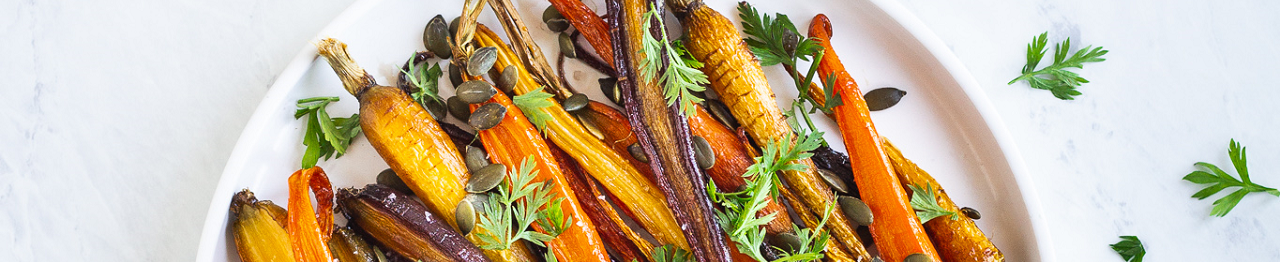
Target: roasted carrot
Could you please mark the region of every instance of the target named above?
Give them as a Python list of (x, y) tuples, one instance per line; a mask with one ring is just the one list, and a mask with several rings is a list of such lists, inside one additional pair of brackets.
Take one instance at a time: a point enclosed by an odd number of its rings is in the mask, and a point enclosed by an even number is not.
[(365, 234), (378, 242), (384, 247), (414, 261), (489, 261), (482, 252), (453, 228), (444, 222), (442, 218), (452, 216), (441, 216), (429, 211), (424, 205), (411, 199), (403, 193), (380, 184), (369, 184), (362, 189), (348, 188), (339, 191), (338, 199), (350, 224), (358, 225)]
[(548, 0), (574, 27), (591, 45), (598, 56), (612, 68), (612, 61), (606, 58), (611, 57), (613, 52), (608, 33), (608, 29), (605, 22), (593, 11), (588, 8), (579, 0)]
[[(504, 93), (498, 92), (486, 103), (495, 103), (507, 108), (507, 112), (497, 126), (479, 132), (480, 139), (485, 146), (491, 161), (511, 167), (517, 167), (526, 157), (531, 157), (536, 164), (537, 175), (535, 181), (547, 181), (558, 196), (564, 198), (561, 207), (566, 218), (572, 221), (562, 233), (546, 243), (551, 252), (555, 254), (560, 261), (608, 261), (608, 255), (592, 221), (586, 217), (574, 191), (570, 189), (563, 170), (538, 131)], [(471, 104), (472, 111), (482, 104)], [(535, 229), (547, 233), (535, 223)]]
[(889, 159), (882, 147), (880, 138), (872, 122), (866, 103), (853, 78), (847, 73), (830, 43), (831, 31), (831, 23), (825, 15), (819, 14), (812, 20), (808, 33), (810, 37), (817, 38), (825, 50), (818, 69), (823, 81), (832, 81), (827, 79), (834, 75), (835, 89), (842, 99), (843, 105), (835, 107), (835, 118), (851, 158), (855, 181), (863, 201), (869, 206), (876, 219), (870, 229), (878, 250), (886, 261), (900, 261), (910, 255), (918, 253), (928, 256), (934, 261), (942, 261), (909, 203), (909, 199), (901, 183), (895, 175)]
[[(761, 142), (779, 141), (787, 135), (794, 133), (784, 119), (771, 89), (757, 60), (738, 32), (734, 23), (698, 0), (666, 0), (683, 24), (688, 41), (685, 45), (694, 58), (706, 65), (700, 69), (710, 78), (712, 88), (755, 141)], [(818, 175), (812, 161), (805, 159), (791, 163), (804, 166), (804, 170), (783, 172), (780, 176), (808, 208), (812, 216), (821, 217), (826, 205), (835, 201), (835, 194)], [(842, 212), (832, 212), (829, 223), (825, 225), (836, 241), (858, 261), (871, 261), (871, 256)]]
[[(454, 144), (428, 112), (399, 88), (377, 85), (369, 74), (352, 60), (346, 50), (345, 44), (333, 39), (325, 39), (316, 44), (320, 54), (326, 58), (342, 81), (345, 89), (360, 101), (361, 127), (370, 143), (391, 168), (435, 214), (452, 214), (456, 206), (465, 195), (463, 188), (470, 176)], [(458, 227), (452, 216), (443, 216), (444, 220), (452, 227)]]
[[(966, 262), (995, 262), (1004, 261), (1003, 255), (969, 217), (961, 215), (956, 219), (946, 219), (942, 217), (924, 223), (924, 227), (943, 261)], [(915, 185), (921, 188), (932, 188), (939, 206), (951, 212), (960, 213), (959, 207), (955, 204), (942, 187), (934, 178), (914, 163), (903, 156), (902, 152), (886, 139), (883, 139), (883, 147), (895, 169), (897, 177), (901, 180), (904, 188), (910, 185)]]
[[(586, 177), (581, 168), (564, 152), (552, 144), (550, 148), (557, 161), (560, 165), (568, 186), (575, 192), (575, 196), (583, 208), (585, 214), (597, 228), (602, 240), (610, 247), (617, 252), (618, 261), (645, 261), (647, 257), (634, 240), (628, 237), (627, 230), (632, 230), (627, 225), (616, 223), (610, 219), (608, 212), (612, 212), (612, 209), (605, 209), (599, 200), (607, 197), (595, 194), (593, 181)], [(647, 244), (647, 240), (639, 238), (637, 233), (637, 239)]]
[(263, 201), (257, 200), (251, 191), (245, 189), (234, 195), (230, 209), (231, 236), (234, 240), (238, 256), (243, 262), (295, 261), (289, 237), (284, 228), (287, 224), (287, 215), (279, 215), (273, 214), (284, 209), (267, 200)]
[[(693, 114), (688, 117), (690, 128), (693, 134), (704, 138), (710, 145), (715, 156), (716, 162), (707, 172), (718, 188), (725, 193), (735, 192), (739, 188), (746, 184), (746, 178), (741, 175), (747, 172), (747, 167), (754, 163), (753, 157), (749, 156), (745, 145), (735, 134), (714, 118), (704, 109), (698, 105)], [(764, 226), (768, 234), (774, 234), (792, 231), (792, 221), (786, 210), (776, 201), (769, 201), (765, 208), (760, 211), (760, 216), (774, 213), (778, 213), (774, 220)]]
[[(327, 176), (319, 166), (306, 169), (298, 170), (289, 177), (288, 223), (286, 227), (295, 258), (299, 261), (310, 262), (329, 262), (333, 259), (327, 244), (333, 228), (333, 192)], [(311, 199), (311, 192), (315, 193), (318, 209), (313, 209)]]
[(653, 177), (652, 170), (646, 168), (647, 164), (637, 159), (628, 152), (628, 147), (638, 142), (630, 124), (624, 115), (617, 109), (599, 102), (591, 101), (586, 109), (576, 114), (584, 121), (584, 125), (591, 125), (601, 132), (602, 137), (600, 139), (608, 145), (612, 149), (628, 160), (636, 169), (652, 181)]
[[(546, 127), (543, 132), (552, 142), (571, 155), (590, 175), (598, 180), (605, 188), (619, 197), (618, 202), (624, 205), (635, 214), (635, 220), (658, 240), (662, 244), (671, 244), (687, 249), (689, 245), (682, 236), (681, 230), (666, 204), (666, 200), (653, 183), (646, 178), (621, 156), (587, 131), (570, 115), (557, 102), (552, 105), (542, 108), (539, 113), (549, 116)], [(502, 68), (512, 65), (524, 72), (524, 66), (507, 45), (499, 40), (496, 34), (483, 27), (479, 27), (476, 31), (475, 38), (480, 46), (495, 46), (498, 50), (498, 57), (495, 66)], [(538, 90), (543, 86), (528, 74), (520, 74), (518, 83), (514, 86), (516, 93), (522, 94)]]

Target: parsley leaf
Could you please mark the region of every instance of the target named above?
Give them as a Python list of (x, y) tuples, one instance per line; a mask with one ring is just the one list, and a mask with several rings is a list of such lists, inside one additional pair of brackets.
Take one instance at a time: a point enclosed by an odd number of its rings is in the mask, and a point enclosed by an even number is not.
[[(786, 136), (780, 141), (767, 142), (762, 156), (755, 158), (755, 163), (747, 167), (747, 171), (742, 176), (749, 178), (742, 191), (731, 193), (719, 193), (713, 180), (708, 183), (707, 192), (711, 199), (724, 207), (724, 211), (715, 210), (718, 220), (734, 242), (739, 251), (759, 261), (767, 261), (758, 248), (764, 244), (765, 230), (762, 226), (772, 221), (779, 214), (773, 213), (760, 217), (756, 216), (777, 194), (777, 172), (787, 170), (803, 170), (806, 166), (791, 162), (813, 156), (809, 152), (821, 145), (822, 132), (806, 132), (796, 138), (793, 145), (791, 136)], [(787, 254), (791, 259), (806, 260), (801, 258), (812, 257), (821, 258), (821, 252), (827, 238), (826, 232), (815, 235), (808, 229), (796, 231), (803, 241), (803, 246), (794, 254)], [(823, 223), (814, 228), (821, 228), (827, 219), (824, 215)]]
[(339, 101), (339, 97), (314, 97), (298, 100), (296, 103), (295, 120), (307, 116), (307, 127), (303, 136), (303, 143), (306, 147), (301, 164), (303, 169), (315, 166), (322, 156), (326, 161), (331, 157), (336, 158), (342, 156), (354, 137), (358, 136), (361, 130), (359, 123), (359, 114), (354, 114), (347, 118), (331, 118), (325, 109), (329, 103)]
[(1233, 209), (1246, 194), (1257, 192), (1262, 192), (1280, 197), (1280, 190), (1263, 186), (1252, 182), (1248, 173), (1246, 162), (1246, 149), (1232, 138), (1229, 147), (1228, 153), (1232, 163), (1241, 179), (1239, 180), (1231, 176), (1215, 165), (1204, 162), (1195, 163), (1195, 166), (1211, 171), (1197, 170), (1183, 177), (1183, 179), (1197, 184), (1213, 184), (1195, 193), (1192, 197), (1202, 200), (1230, 187), (1240, 187), (1240, 189), (1228, 195), (1213, 202), (1214, 206), (1210, 213), (1212, 216), (1223, 217)]
[(442, 105), (446, 102), (438, 95), (438, 81), (443, 73), (438, 63), (427, 63), (423, 61), (423, 66), (419, 66), (420, 63), (414, 60), (418, 57), (416, 56), (410, 58), (408, 64), (409, 70), (400, 69), (414, 90), (410, 94), (411, 98), (425, 108), (429, 108), (427, 102), (434, 102)]
[[(569, 225), (572, 219), (554, 213), (561, 213), (559, 204), (564, 198), (556, 195), (553, 189), (554, 185), (542, 182), (532, 182), (537, 175), (536, 164), (530, 156), (521, 161), (519, 169), (509, 172), (508, 177), (498, 188), (498, 192), (489, 192), (489, 201), (476, 225), (485, 230), (478, 233), (481, 248), (489, 250), (506, 250), (521, 239), (537, 245), (545, 247), (545, 242), (552, 240), (564, 230), (563, 225)], [(546, 222), (537, 222), (541, 225), (544, 223), (560, 225), (558, 231), (548, 230), (551, 234), (534, 231), (530, 227), (536, 220), (550, 220)], [(548, 211), (553, 208), (557, 211)]]
[(1120, 255), (1126, 262), (1142, 262), (1143, 258), (1145, 255), (1145, 249), (1139, 239), (1135, 236), (1120, 236), (1121, 241), (1109, 246)]
[(927, 222), (935, 218), (943, 216), (951, 216), (950, 219), (955, 220), (959, 218), (956, 213), (939, 206), (938, 204), (931, 184), (926, 184), (926, 188), (921, 188), (914, 184), (909, 186), (912, 191), (912, 195), (910, 201), (911, 206), (915, 211), (922, 224)]
[(1035, 70), (1046, 53), (1047, 39), (1047, 31), (1034, 38), (1032, 43), (1027, 45), (1027, 63), (1022, 70), (1022, 74), (1008, 83), (1010, 86), (1020, 80), (1026, 80), (1032, 88), (1048, 90), (1056, 97), (1063, 100), (1073, 100), (1075, 96), (1082, 95), (1076, 88), (1089, 81), (1074, 72), (1065, 70), (1071, 68), (1083, 69), (1083, 63), (1101, 62), (1107, 60), (1101, 57), (1109, 52), (1101, 47), (1086, 46), (1067, 57), (1070, 49), (1070, 38), (1055, 46), (1054, 61), (1052, 65), (1039, 70)]
[[(704, 100), (691, 93), (706, 91), (702, 85), (710, 83), (707, 76), (697, 69), (686, 64), (684, 60), (671, 44), (665, 30), (661, 30), (662, 40), (655, 39), (651, 33), (643, 33), (641, 53), (643, 57), (639, 71), (641, 76), (650, 83), (661, 83), (664, 88), (664, 95), (668, 106), (679, 104), (678, 109), (686, 115), (692, 115), (695, 109), (693, 105)], [(650, 10), (644, 14), (643, 19), (646, 23), (644, 32), (650, 32), (656, 23), (659, 27), (663, 24), (662, 16), (658, 15), (658, 9), (651, 5)], [(664, 55), (669, 58), (667, 68), (659, 75), (659, 71), (662, 64), (662, 59)], [(665, 50), (665, 54), (659, 53), (659, 50)]]
[(654, 248), (653, 253), (653, 260), (656, 262), (683, 262), (692, 261), (690, 253), (687, 251), (669, 244)]
[(541, 109), (557, 104), (551, 99), (554, 95), (547, 93), (541, 89), (538, 89), (521, 95), (515, 96), (513, 102), (529, 120), (532, 123), (541, 131), (544, 131), (547, 123), (552, 117)]
[(684, 40), (678, 39), (671, 43), (674, 50), (679, 56), (679, 57), (683, 62), (691, 67), (696, 68), (703, 68), (704, 64), (696, 60), (684, 45)]

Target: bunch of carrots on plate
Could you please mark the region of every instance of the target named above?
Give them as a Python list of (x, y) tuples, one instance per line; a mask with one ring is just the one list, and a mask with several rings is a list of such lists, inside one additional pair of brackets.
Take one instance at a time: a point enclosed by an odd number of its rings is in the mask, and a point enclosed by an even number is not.
[[(247, 189), (235, 195), (231, 205), (231, 231), (241, 261), (821, 261), (1003, 261), (1003, 255), (952, 201), (938, 183), (877, 133), (856, 82), (845, 70), (831, 45), (831, 24), (822, 13), (813, 18), (805, 38), (782, 15), (745, 26), (780, 34), (782, 55), (815, 52), (813, 69), (803, 76), (789, 63), (787, 69), (815, 106), (838, 123), (849, 158), (824, 146), (822, 134), (797, 124), (795, 112), (779, 109), (753, 45), (763, 44), (759, 36), (746, 42), (729, 19), (697, 0), (606, 0), (608, 15), (600, 16), (577, 0), (553, 0), (544, 20), (572, 25), (572, 32), (561, 33), (560, 75), (549, 63), (510, 0), (467, 0), (461, 16), (445, 29), (443, 19), (433, 19), (423, 38), (428, 50), (408, 62), (399, 87), (379, 85), (346, 51), (346, 44), (330, 38), (315, 44), (359, 105), (359, 129), (390, 167), (378, 184), (334, 190), (321, 167), (301, 169), (290, 176), (287, 209), (256, 197)], [(600, 86), (619, 108), (587, 99), (562, 78), (565, 56), (579, 58), (611, 77)], [(445, 102), (434, 92), (439, 73), (416, 76), (430, 57), (450, 58), (448, 69), (458, 95)], [(486, 4), (493, 9), (510, 44), (476, 20)], [(665, 10), (671, 9), (683, 27), (683, 40), (666, 34)], [(475, 134), (443, 121), (444, 107), (473, 128)], [(759, 16), (745, 1), (738, 6), (745, 16)], [(950, 215), (920, 217), (921, 205), (932, 212)], [(346, 226), (335, 225), (334, 214), (346, 217)], [(826, 88), (810, 83), (816, 73)], [(870, 239), (856, 229), (868, 227)]]

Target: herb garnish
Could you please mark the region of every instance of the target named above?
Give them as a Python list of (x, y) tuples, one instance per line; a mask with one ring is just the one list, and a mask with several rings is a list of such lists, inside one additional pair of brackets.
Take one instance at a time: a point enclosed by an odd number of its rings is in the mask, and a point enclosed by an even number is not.
[(1142, 262), (1142, 260), (1145, 255), (1145, 249), (1139, 239), (1135, 236), (1119, 236), (1122, 240), (1115, 244), (1109, 246), (1120, 255), (1126, 262)]
[(518, 107), (525, 116), (537, 127), (539, 131), (544, 131), (547, 122), (551, 120), (551, 116), (542, 110), (543, 108), (555, 105), (555, 103), (550, 100), (554, 95), (544, 92), (541, 88), (536, 90), (515, 96), (512, 100), (514, 105)]
[[(530, 156), (521, 161), (520, 168), (509, 173), (509, 180), (504, 181), (496, 193), (489, 193), (489, 201), (480, 217), (477, 226), (486, 230), (478, 233), (481, 248), (491, 250), (506, 250), (519, 240), (525, 240), (537, 245), (546, 247), (544, 242), (552, 240), (564, 231), (564, 225), (571, 223), (572, 218), (566, 218), (562, 213), (561, 205), (563, 198), (555, 195), (552, 184), (532, 181), (537, 175), (536, 165)], [(533, 231), (530, 227), (536, 220), (539, 225), (560, 225), (556, 227), (544, 227), (547, 233)]]
[(419, 62), (415, 61), (416, 56), (410, 58), (408, 72), (402, 69), (401, 72), (405, 75), (409, 82), (416, 90), (411, 90), (411, 98), (419, 103), (424, 108), (429, 108), (426, 103), (433, 102), (444, 106), (445, 102), (438, 94), (438, 80), (443, 74), (439, 64), (423, 62), (423, 66), (419, 66)]
[[(719, 193), (713, 180), (708, 183), (707, 192), (711, 199), (724, 207), (724, 211), (716, 210), (719, 221), (741, 252), (759, 261), (766, 261), (758, 248), (764, 244), (765, 230), (762, 226), (772, 221), (779, 214), (773, 213), (760, 217), (756, 216), (778, 193), (776, 186), (779, 182), (775, 173), (786, 170), (803, 170), (805, 165), (790, 163), (813, 155), (809, 152), (820, 146), (821, 132), (807, 132), (799, 135), (793, 145), (791, 136), (786, 136), (780, 141), (767, 142), (762, 156), (755, 158), (755, 163), (749, 166), (743, 176), (749, 178), (742, 191), (731, 193)], [(828, 238), (827, 232), (823, 231), (815, 236), (810, 229), (796, 230), (802, 241), (802, 247), (780, 259), (784, 261), (815, 260), (822, 257), (821, 252)], [(830, 205), (822, 222), (816, 228), (822, 228), (831, 210)]]
[(669, 244), (658, 247), (655, 247), (652, 253), (654, 262), (683, 262), (692, 261), (690, 253), (687, 251)]
[(1051, 91), (1055, 97), (1064, 100), (1073, 100), (1075, 96), (1082, 95), (1076, 88), (1089, 81), (1080, 76), (1077, 73), (1065, 70), (1069, 68), (1075, 68), (1082, 69), (1084, 63), (1101, 62), (1107, 60), (1101, 57), (1109, 52), (1101, 47), (1087, 46), (1077, 51), (1068, 58), (1067, 54), (1070, 49), (1070, 38), (1065, 39), (1061, 44), (1055, 44), (1054, 64), (1039, 70), (1035, 70), (1046, 51), (1047, 39), (1047, 31), (1034, 38), (1032, 43), (1027, 45), (1027, 63), (1022, 70), (1022, 75), (1007, 83), (1011, 85), (1020, 80), (1027, 80), (1030, 86), (1037, 89), (1042, 89)]
[(322, 156), (326, 161), (331, 157), (336, 158), (342, 156), (354, 137), (358, 136), (361, 130), (359, 123), (359, 114), (353, 114), (347, 118), (331, 118), (325, 109), (329, 103), (339, 101), (339, 97), (314, 97), (298, 100), (294, 119), (299, 119), (304, 116), (308, 116), (307, 127), (303, 137), (303, 143), (306, 147), (301, 164), (303, 169), (313, 167)]
[(1233, 209), (1245, 195), (1255, 192), (1263, 192), (1280, 197), (1280, 190), (1263, 186), (1252, 182), (1249, 175), (1246, 164), (1246, 149), (1233, 139), (1229, 145), (1229, 157), (1241, 179), (1237, 180), (1216, 166), (1205, 162), (1196, 162), (1195, 166), (1211, 171), (1212, 173), (1201, 170), (1195, 171), (1183, 177), (1183, 179), (1197, 184), (1214, 184), (1195, 193), (1192, 197), (1202, 200), (1230, 187), (1240, 187), (1240, 189), (1228, 195), (1213, 202), (1214, 206), (1210, 214), (1214, 216), (1223, 217)]
[[(664, 88), (664, 95), (668, 106), (674, 105), (679, 101), (678, 109), (686, 115), (692, 115), (695, 109), (692, 105), (704, 101), (691, 93), (706, 91), (702, 84), (709, 84), (707, 76), (697, 69), (686, 64), (684, 59), (680, 59), (680, 54), (671, 44), (665, 30), (660, 30), (662, 39), (655, 39), (652, 34), (648, 33), (643, 34), (642, 42), (640, 72), (641, 77), (654, 84), (661, 83)], [(659, 27), (663, 24), (661, 15), (657, 15), (658, 9), (651, 5), (650, 11), (646, 12), (643, 16), (645, 23), (644, 32), (651, 32), (656, 22)], [(660, 76), (658, 75), (664, 55), (669, 58), (667, 67)], [(661, 49), (665, 54), (659, 53)]]
[(910, 203), (921, 223), (925, 223), (935, 218), (949, 215), (951, 220), (955, 220), (959, 218), (956, 213), (942, 207), (938, 204), (931, 184), (927, 184), (923, 189), (916, 185), (909, 185), (912, 194)]
[[(799, 92), (799, 96), (792, 104), (799, 109), (786, 111), (790, 119), (794, 119), (798, 116), (803, 118), (810, 131), (817, 129), (809, 115), (820, 111), (830, 114), (835, 107), (842, 105), (841, 97), (835, 91), (835, 76), (828, 76), (822, 84), (825, 104), (819, 104), (807, 91), (815, 77), (818, 66), (825, 52), (816, 38), (801, 36), (786, 14), (776, 13), (776, 19), (761, 13), (745, 1), (739, 2), (738, 9), (746, 37), (744, 40), (752, 51), (760, 60), (762, 66), (782, 64), (792, 78), (795, 86)], [(804, 76), (796, 69), (799, 61), (813, 61)], [(793, 125), (793, 129), (799, 131), (798, 125)], [(825, 146), (827, 141), (820, 139)]]

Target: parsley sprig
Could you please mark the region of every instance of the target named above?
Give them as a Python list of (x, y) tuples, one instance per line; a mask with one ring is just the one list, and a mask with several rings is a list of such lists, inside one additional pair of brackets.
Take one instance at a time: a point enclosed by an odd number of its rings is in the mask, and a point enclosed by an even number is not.
[[(755, 163), (749, 166), (743, 176), (749, 178), (742, 191), (730, 193), (719, 193), (713, 180), (708, 183), (707, 192), (711, 199), (724, 207), (724, 211), (716, 210), (718, 220), (734, 242), (739, 251), (759, 261), (767, 261), (758, 248), (764, 244), (765, 236), (765, 229), (761, 227), (775, 219), (778, 214), (774, 213), (759, 217), (756, 216), (778, 193), (776, 185), (779, 183), (776, 172), (788, 170), (803, 170), (807, 166), (792, 162), (813, 156), (809, 152), (820, 146), (821, 132), (808, 132), (798, 135), (793, 145), (791, 136), (786, 136), (780, 141), (767, 142), (762, 156), (755, 158)], [(791, 253), (783, 253), (786, 255), (778, 260), (787, 261), (817, 260), (822, 257), (821, 251), (829, 236), (824, 230), (815, 235), (811, 229), (799, 229), (796, 234), (802, 238), (802, 247)], [(822, 221), (816, 228), (824, 226), (831, 209), (829, 205)]]
[(312, 97), (296, 101), (297, 109), (294, 116), (296, 120), (307, 116), (307, 127), (303, 136), (303, 143), (306, 147), (301, 164), (303, 169), (315, 166), (322, 156), (326, 161), (331, 157), (336, 158), (342, 156), (354, 137), (358, 136), (361, 130), (359, 123), (359, 114), (353, 114), (347, 118), (331, 118), (325, 109), (329, 103), (339, 101), (339, 97)]
[[(657, 39), (650, 33), (643, 34), (642, 43), (640, 73), (641, 77), (652, 83), (661, 83), (664, 88), (664, 95), (668, 106), (679, 104), (678, 109), (686, 115), (692, 115), (695, 109), (693, 105), (704, 100), (692, 94), (695, 92), (701, 92), (706, 89), (701, 85), (709, 83), (707, 76), (697, 69), (687, 64), (671, 44), (665, 30), (661, 30), (661, 40)], [(659, 27), (663, 24), (661, 15), (657, 15), (658, 9), (651, 5), (650, 10), (643, 15), (643, 20), (647, 22), (644, 28), (644, 32), (651, 32), (656, 23)], [(668, 64), (664, 71), (659, 75), (660, 68), (662, 64), (663, 56), (669, 57)]]
[(958, 219), (957, 214), (940, 206), (937, 202), (932, 184), (926, 184), (925, 189), (913, 184), (909, 186), (912, 193), (910, 204), (915, 211), (922, 224), (935, 218), (949, 215), (952, 220)]
[(410, 57), (408, 72), (401, 68), (401, 71), (406, 77), (411, 86), (415, 88), (410, 94), (411, 98), (425, 108), (429, 108), (427, 103), (432, 102), (444, 105), (445, 101), (438, 94), (439, 88), (438, 81), (443, 73), (438, 63), (429, 63), (425, 61), (414, 61), (418, 56)]
[[(563, 198), (555, 195), (552, 184), (532, 181), (537, 175), (536, 164), (530, 156), (522, 160), (519, 168), (509, 173), (509, 180), (505, 180), (498, 188), (498, 192), (490, 192), (489, 201), (480, 217), (477, 226), (486, 230), (479, 233), (480, 247), (489, 250), (506, 250), (521, 239), (537, 245), (545, 247), (544, 242), (551, 240), (563, 232), (572, 219), (564, 216), (561, 207)], [(536, 222), (548, 233), (531, 230), (531, 225)]]
[(512, 100), (515, 105), (540, 131), (544, 131), (547, 123), (552, 117), (541, 109), (545, 108), (556, 104), (550, 99), (555, 96), (539, 89), (516, 96)]
[[(782, 65), (790, 75), (796, 88), (799, 92), (799, 97), (792, 103), (796, 109), (786, 111), (789, 119), (803, 118), (809, 130), (817, 129), (809, 115), (821, 111), (829, 114), (837, 106), (843, 105), (841, 98), (835, 91), (835, 76), (828, 76), (822, 84), (825, 104), (820, 104), (806, 92), (817, 75), (818, 66), (825, 52), (816, 38), (802, 36), (786, 14), (775, 13), (776, 18), (766, 14), (762, 14), (752, 6), (744, 1), (739, 3), (737, 8), (747, 37), (743, 39), (752, 51), (760, 60), (761, 66)], [(802, 75), (796, 69), (800, 61), (812, 61), (808, 70)], [(793, 125), (793, 129), (799, 130), (799, 125)], [(823, 139), (822, 144), (827, 144)]]
[(1032, 43), (1027, 45), (1027, 63), (1021, 71), (1022, 75), (1007, 83), (1011, 85), (1020, 80), (1027, 80), (1029, 85), (1034, 88), (1048, 90), (1056, 97), (1063, 100), (1071, 100), (1082, 93), (1075, 89), (1088, 81), (1077, 73), (1065, 69), (1072, 68), (1082, 69), (1084, 63), (1101, 62), (1107, 60), (1101, 57), (1109, 52), (1101, 47), (1086, 46), (1067, 57), (1070, 49), (1070, 38), (1055, 46), (1054, 61), (1052, 65), (1039, 70), (1035, 69), (1039, 64), (1046, 52), (1047, 40), (1047, 31), (1034, 38)]
[(1143, 258), (1145, 255), (1145, 249), (1140, 240), (1135, 236), (1120, 236), (1121, 240), (1115, 244), (1109, 246), (1120, 255), (1126, 262), (1142, 262)]
[(1198, 170), (1186, 175), (1182, 179), (1198, 184), (1213, 184), (1195, 193), (1192, 197), (1202, 200), (1230, 187), (1240, 187), (1240, 189), (1228, 195), (1213, 202), (1214, 206), (1209, 214), (1213, 216), (1223, 217), (1233, 209), (1242, 199), (1246, 194), (1257, 192), (1263, 192), (1280, 197), (1280, 190), (1253, 183), (1250, 178), (1246, 164), (1246, 149), (1232, 138), (1229, 147), (1228, 154), (1236, 171), (1240, 176), (1240, 181), (1231, 176), (1215, 165), (1204, 162), (1197, 162), (1194, 166), (1211, 171)]

